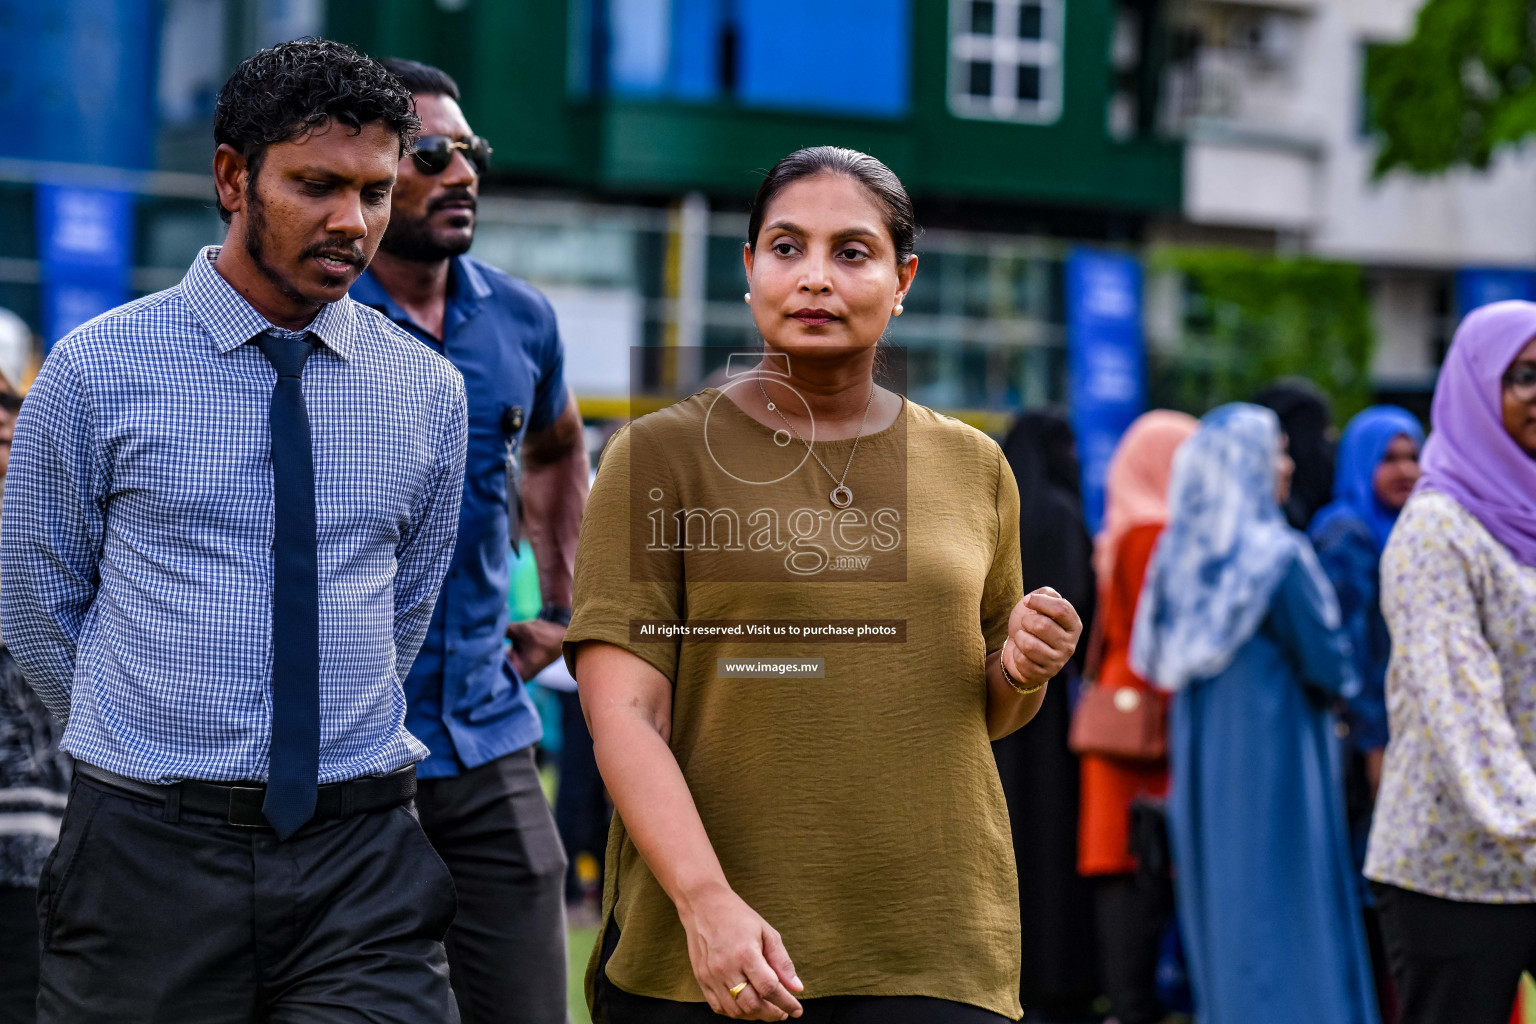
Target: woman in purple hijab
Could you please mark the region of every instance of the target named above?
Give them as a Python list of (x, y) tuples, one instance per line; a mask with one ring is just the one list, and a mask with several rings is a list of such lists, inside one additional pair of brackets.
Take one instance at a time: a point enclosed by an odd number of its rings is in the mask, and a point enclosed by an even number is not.
[(1423, 476), (1391, 534), (1381, 565), (1382, 605), (1394, 642), (1386, 689), (1391, 731), (1365, 869), (1375, 888), (1402, 1024), (1504, 1024), (1509, 1018), (1522, 970), (1536, 971), (1536, 303), (1503, 302), (1475, 310), (1459, 328), (1437, 385), (1432, 410), (1432, 432), (1421, 457)]

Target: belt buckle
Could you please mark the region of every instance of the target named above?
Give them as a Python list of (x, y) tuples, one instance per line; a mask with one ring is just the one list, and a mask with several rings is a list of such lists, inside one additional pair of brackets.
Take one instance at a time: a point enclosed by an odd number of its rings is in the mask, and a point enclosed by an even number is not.
[[(226, 820), (228, 824), (238, 827), (249, 828), (271, 828), (261, 809), (265, 792), (265, 787), (251, 787), (231, 786)], [(242, 793), (252, 795), (243, 797)]]

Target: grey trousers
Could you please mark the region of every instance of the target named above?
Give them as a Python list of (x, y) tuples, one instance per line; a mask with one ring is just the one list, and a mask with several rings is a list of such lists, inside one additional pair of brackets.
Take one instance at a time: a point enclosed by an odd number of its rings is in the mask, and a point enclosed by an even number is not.
[(422, 827), (454, 879), (459, 909), (445, 939), (452, 985), (464, 1024), (567, 1024), (567, 946), (563, 892), (566, 859), (529, 747), (452, 777), (420, 780), (416, 803)]

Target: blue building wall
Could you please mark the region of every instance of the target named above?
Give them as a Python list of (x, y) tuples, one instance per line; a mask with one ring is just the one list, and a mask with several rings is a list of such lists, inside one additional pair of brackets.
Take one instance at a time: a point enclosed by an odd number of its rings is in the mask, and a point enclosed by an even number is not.
[(905, 115), (909, 105), (910, 3), (905, 0), (741, 0), (741, 102), (751, 106), (888, 117)]
[(673, 0), (671, 46), (671, 74), (674, 97), (685, 100), (706, 101), (718, 99), (721, 91), (721, 65), (728, 34), (733, 28), (735, 3), (731, 0)]
[(597, 0), (607, 5), (600, 20), (609, 34), (607, 83), (618, 96), (705, 102), (732, 99), (747, 107), (884, 117), (902, 117), (910, 106), (911, 0)]
[(0, 125), (0, 156), (138, 168), (153, 167), (157, 132), (155, 98), (160, 6), (156, 0), (0, 0)]

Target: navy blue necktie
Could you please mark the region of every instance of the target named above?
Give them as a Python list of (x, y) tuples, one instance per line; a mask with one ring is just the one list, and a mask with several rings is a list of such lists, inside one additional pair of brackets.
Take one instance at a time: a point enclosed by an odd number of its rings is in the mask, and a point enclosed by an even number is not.
[(315, 484), (309, 419), (301, 384), (303, 365), (314, 349), (309, 338), (288, 338), (265, 334), (256, 341), (278, 376), (270, 404), (275, 522), (274, 543), (272, 721), (269, 776), (262, 811), (281, 839), (287, 839), (313, 816), (317, 795), (319, 747), (319, 615)]

